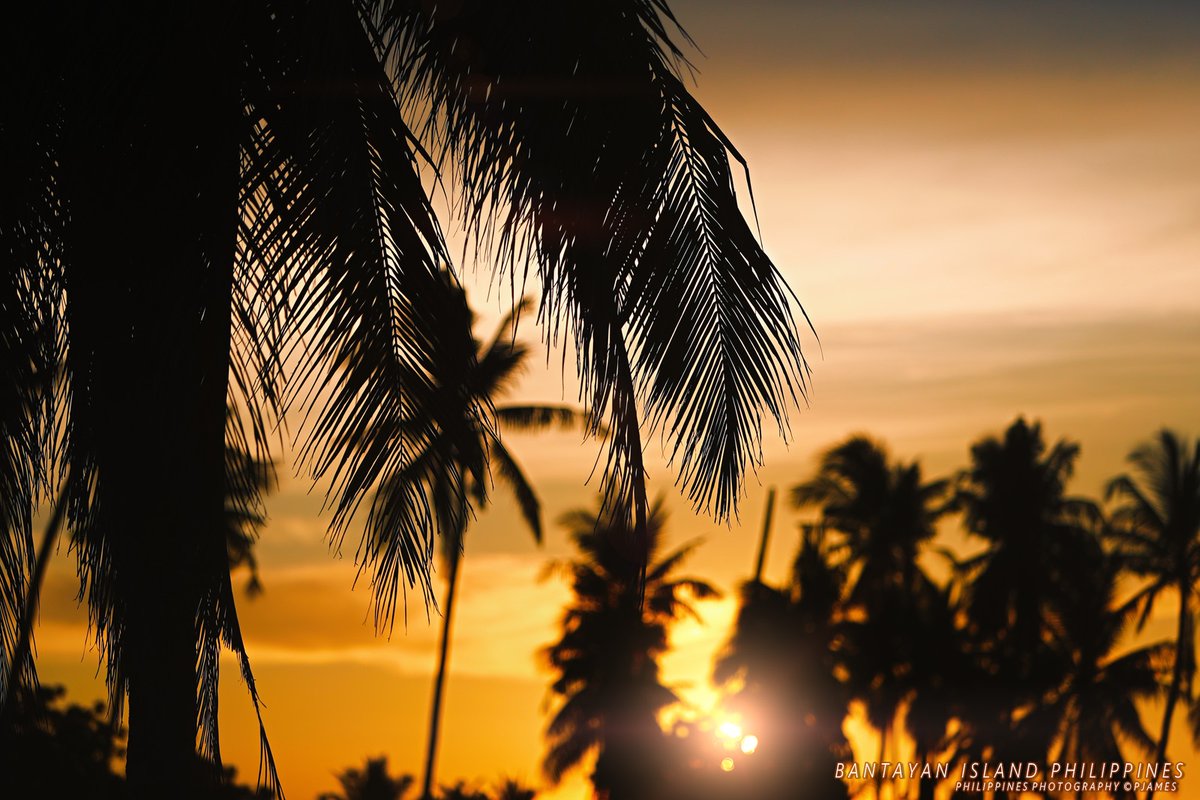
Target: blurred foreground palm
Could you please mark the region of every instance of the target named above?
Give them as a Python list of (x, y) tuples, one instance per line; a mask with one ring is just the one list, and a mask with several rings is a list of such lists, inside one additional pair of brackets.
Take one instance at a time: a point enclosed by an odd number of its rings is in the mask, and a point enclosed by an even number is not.
[[(721, 517), (732, 512), (748, 465), (758, 459), (764, 416), (782, 429), (806, 377), (786, 288), (738, 209), (731, 165), (737, 152), (680, 80), (671, 13), (662, 0), (593, 0), (583, 3), (381, 0), (255, 0), (243, 3), (86, 5), (29, 2), (12, 9), (0, 34), (0, 149), (5, 186), (0, 205), (0, 368), (11, 378), (0, 391), (0, 485), (4, 530), (0, 543), (0, 645), (10, 657), (33, 559), (31, 510), (57, 488), (68, 496), (70, 536), (116, 712), (128, 696), (130, 787), (139, 799), (192, 794), (197, 750), (217, 761), (216, 652), (222, 644), (235, 650), (254, 694), (228, 581), (224, 527), (226, 407), (237, 409), (235, 428), (261, 451), (285, 417), (294, 423), (298, 461), (327, 487), (333, 542), (361, 526), (360, 564), (372, 574), (377, 625), (387, 627), (407, 586), (430, 600), (429, 572), (439, 521), (432, 492), (457, 465), (441, 458), (416, 459), (441, 437), (436, 365), (469, 347), (470, 331), (450, 324), (439, 268), (450, 260), (420, 174), (427, 152), (443, 167), (469, 234), (513, 280), (536, 277), (549, 338), (570, 340), (593, 427), (609, 427), (602, 492), (644, 536), (648, 511), (642, 460), (642, 424), (661, 432), (690, 501)], [(490, 410), (457, 398), (485, 421)], [(33, 681), (32, 662), (20, 665), (21, 680)]]

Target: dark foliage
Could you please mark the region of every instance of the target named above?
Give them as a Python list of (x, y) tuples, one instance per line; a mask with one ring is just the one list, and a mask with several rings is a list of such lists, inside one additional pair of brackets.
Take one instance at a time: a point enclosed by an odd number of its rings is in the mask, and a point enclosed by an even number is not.
[(561, 619), (561, 638), (543, 652), (554, 677), (550, 692), (555, 707), (546, 733), (548, 747), (543, 763), (546, 776), (554, 782), (593, 753), (597, 759), (591, 776), (596, 792), (613, 800), (633, 800), (652, 795), (662, 787), (664, 738), (656, 714), (678, 698), (660, 679), (658, 659), (667, 648), (667, 627), (676, 619), (697, 614), (687, 600), (716, 597), (716, 590), (696, 578), (677, 578), (673, 574), (698, 543), (693, 542), (660, 557), (663, 517), (660, 505), (652, 507), (646, 530), (651, 558), (645, 572), (643, 604), (640, 563), (630, 548), (637, 535), (622, 515), (608, 513), (602, 503), (599, 513), (577, 511), (564, 518), (580, 558), (558, 565), (572, 583), (573, 600)]
[[(420, 175), (430, 151), (451, 168), (458, 208), (510, 275), (536, 273), (543, 289), (540, 317), (552, 336), (570, 331), (594, 431), (606, 420), (611, 432), (604, 489), (611, 511), (630, 515), (644, 554), (647, 505), (641, 456), (643, 427), (658, 430), (671, 442), (683, 488), (695, 504), (723, 517), (733, 511), (746, 470), (757, 461), (763, 421), (781, 429), (806, 380), (788, 291), (738, 208), (731, 166), (740, 156), (681, 81), (667, 4), (642, 0), (580, 4), (323, 0), (76, 6), (57, 2), (21, 4), (7, 16), (0, 38), (4, 196), (0, 206), (0, 365), (13, 379), (0, 394), (0, 491), (0, 647), (11, 657), (33, 560), (29, 521), (34, 505), (67, 475), (71, 541), (115, 710), (128, 701), (130, 787), (140, 799), (187, 794), (197, 751), (220, 762), (215, 685), (221, 646), (234, 651), (253, 700), (258, 703), (228, 578), (229, 443), (265, 461), (273, 430), (293, 430), (300, 463), (326, 487), (335, 547), (351, 527), (364, 531), (356, 554), (374, 589), (376, 625), (388, 629), (410, 589), (429, 603), (434, 538), (444, 529), (435, 487), (460, 484), (459, 463), (442, 457), (439, 410), (451, 406), (484, 420), (487, 409), (436, 384), (436, 367), (470, 351), (469, 329), (454, 324), (441, 270), (450, 260)], [(279, 789), (264, 732), (263, 783)], [(33, 686), (32, 664), (20, 664), (20, 680)]]

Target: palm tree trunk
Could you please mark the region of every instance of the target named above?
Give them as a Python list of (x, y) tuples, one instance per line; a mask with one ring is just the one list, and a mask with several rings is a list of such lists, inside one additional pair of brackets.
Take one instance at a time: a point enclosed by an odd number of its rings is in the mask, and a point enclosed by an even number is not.
[[(1174, 711), (1181, 695), (1184, 673), (1184, 653), (1187, 646), (1189, 634), (1188, 617), (1188, 610), (1190, 598), (1190, 582), (1185, 578), (1179, 581), (1180, 606), (1177, 623), (1177, 634), (1175, 646), (1175, 655), (1171, 682), (1168, 693), (1156, 757), (1157, 763), (1163, 763), (1165, 760)], [(1146, 796), (1146, 800), (1153, 800), (1154, 790), (1152, 785)]]
[[(886, 759), (886, 749), (888, 729), (889, 726), (885, 724), (880, 730), (880, 738), (877, 762), (877, 770)], [(883, 800), (883, 776), (877, 771), (875, 785), (876, 793), (876, 800)]]
[(89, 111), (69, 121), (64, 176), (72, 184), (74, 244), (66, 272), (72, 389), (73, 459), (87, 465), (87, 509), (73, 507), (89, 543), (88, 598), (109, 651), (109, 684), (116, 702), (128, 691), (127, 776), (132, 800), (200, 797), (204, 778), (197, 755), (197, 612), (204, 582), (226, 557), (221, 524), (224, 500), (224, 434), (230, 351), (230, 313), (238, 218), (240, 96), (235, 69), (239, 59), (232, 3), (198, 5), (135, 3), (82, 10), (72, 19), (79, 28), (80, 63), (89, 65), (74, 81), (71, 107)]
[(755, 567), (754, 579), (755, 583), (761, 583), (764, 570), (771, 529), (776, 493), (773, 486), (768, 489), (762, 533)]
[(460, 547), (451, 548), (446, 602), (440, 639), (439, 660), (434, 685), (430, 719), (430, 727), (422, 788), (419, 800), (433, 800), (432, 788), (436, 753), (439, 734), (441, 712), (448, 661), (453, 611), (460, 568), (461, 554)]
[[(918, 778), (918, 800), (934, 800), (938, 783), (937, 778), (931, 776), (930, 778)], [(929, 752), (922, 752), (917, 760), (919, 763), (924, 764), (928, 763)]]

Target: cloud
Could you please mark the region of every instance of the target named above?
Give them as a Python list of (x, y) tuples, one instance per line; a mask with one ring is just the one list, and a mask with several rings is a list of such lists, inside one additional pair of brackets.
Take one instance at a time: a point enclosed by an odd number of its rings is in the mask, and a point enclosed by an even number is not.
[[(399, 618), (391, 636), (375, 634), (370, 613), (370, 590), (361, 580), (356, 591), (349, 590), (355, 568), (350, 564), (296, 567), (273, 573), (263, 598), (241, 603), (242, 624), (255, 659), (309, 663), (341, 660), (385, 664), (403, 673), (430, 673), (442, 619), (435, 609), (426, 610), (418, 597), (409, 596), (407, 619)], [(455, 614), (452, 651), (456, 673), (479, 676), (526, 678), (535, 673), (533, 653), (544, 644), (568, 595), (564, 586), (537, 581), (542, 559), (538, 556), (489, 554), (473, 558), (470, 554), (464, 559)], [(444, 603), (444, 584), (437, 578), (438, 598)]]

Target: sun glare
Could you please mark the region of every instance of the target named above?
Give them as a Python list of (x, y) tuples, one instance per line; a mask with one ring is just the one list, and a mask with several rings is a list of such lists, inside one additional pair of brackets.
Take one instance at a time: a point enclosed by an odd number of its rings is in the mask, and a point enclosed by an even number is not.
[(742, 736), (742, 730), (741, 726), (731, 721), (724, 721), (718, 728), (718, 734), (721, 738), (729, 740), (739, 740)]

